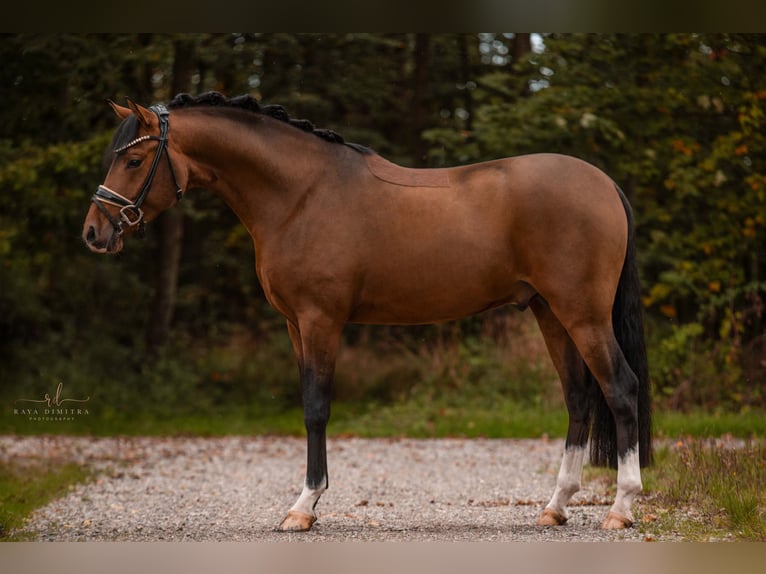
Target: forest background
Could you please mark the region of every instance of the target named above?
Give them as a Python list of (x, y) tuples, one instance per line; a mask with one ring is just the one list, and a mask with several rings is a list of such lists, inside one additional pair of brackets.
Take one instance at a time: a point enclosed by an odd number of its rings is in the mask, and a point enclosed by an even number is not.
[[(300, 432), (300, 385), (283, 319), (267, 305), (255, 276), (253, 243), (237, 219), (217, 197), (200, 189), (148, 227), (146, 241), (131, 240), (117, 258), (90, 254), (79, 237), (91, 194), (104, 177), (102, 155), (118, 122), (104, 101), (130, 98), (145, 105), (168, 100), (177, 93), (216, 90), (232, 96), (247, 93), (363, 145), (404, 166), (440, 167), (540, 151), (572, 154), (600, 166), (623, 187), (634, 208), (655, 405), (659, 414), (706, 413), (705, 425), (723, 419), (722, 431), (761, 433), (766, 405), (766, 342), (764, 316), (766, 274), (766, 36), (753, 34), (246, 34), (2, 35), (0, 48), (0, 430), (8, 432)], [(335, 433), (510, 436), (564, 433), (566, 414), (555, 374), (531, 315), (503, 308), (452, 324), (412, 327), (348, 326), (335, 378)], [(33, 420), (18, 412), (19, 400), (46, 397), (87, 399), (87, 415), (65, 420)]]

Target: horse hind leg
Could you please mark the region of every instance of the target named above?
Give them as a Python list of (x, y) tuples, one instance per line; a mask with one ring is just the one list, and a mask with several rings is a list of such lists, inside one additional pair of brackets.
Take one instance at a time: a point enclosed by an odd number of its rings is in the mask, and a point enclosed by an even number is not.
[(617, 466), (617, 494), (608, 515), (602, 524), (602, 528), (615, 529), (630, 527), (634, 522), (631, 507), (634, 498), (642, 489), (639, 453), (638, 405), (639, 383), (638, 378), (630, 368), (614, 335), (610, 317), (600, 322), (591, 322), (577, 326), (569, 331), (585, 362), (597, 381), (608, 408), (600, 417), (598, 408), (593, 422), (594, 428), (598, 425), (613, 426), (616, 436), (616, 453), (600, 453), (601, 462), (609, 460), (616, 454)]
[(545, 300), (540, 297), (534, 297), (530, 304), (544, 338), (550, 355), (561, 381), (569, 416), (569, 420), (564, 453), (552, 498), (537, 520), (537, 524), (543, 526), (554, 526), (563, 525), (568, 519), (567, 505), (574, 494), (580, 490), (582, 470), (589, 436), (590, 417), (594, 394), (598, 392), (596, 385), (574, 343), (558, 319), (553, 313)]

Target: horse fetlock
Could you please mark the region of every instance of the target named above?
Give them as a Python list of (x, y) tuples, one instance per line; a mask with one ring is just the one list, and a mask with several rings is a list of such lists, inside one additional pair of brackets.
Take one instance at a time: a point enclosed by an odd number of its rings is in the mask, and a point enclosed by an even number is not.
[(643, 490), (642, 482), (640, 478), (633, 478), (620, 483), (618, 479), (618, 488), (623, 491), (625, 496), (632, 498)]
[(631, 450), (625, 455), (620, 458), (619, 462), (617, 480), (618, 491), (617, 494), (617, 502), (624, 498), (624, 504), (629, 506), (634, 496), (642, 490), (642, 484), (640, 467), (638, 449), (636, 448)]
[(557, 482), (557, 488), (561, 497), (567, 501), (575, 494), (580, 491), (581, 487), (579, 480), (575, 480), (570, 477), (563, 479), (559, 478)]

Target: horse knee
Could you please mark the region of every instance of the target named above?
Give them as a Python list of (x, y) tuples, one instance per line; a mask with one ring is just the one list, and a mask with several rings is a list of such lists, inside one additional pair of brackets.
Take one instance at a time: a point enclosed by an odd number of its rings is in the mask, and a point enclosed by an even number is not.
[(328, 399), (327, 401), (315, 402), (309, 402), (304, 405), (304, 422), (305, 426), (308, 431), (316, 431), (323, 432), (327, 426), (330, 416), (330, 403)]
[(304, 373), (303, 388), (303, 398), (304, 420), (305, 425), (308, 430), (324, 431), (330, 417), (331, 387), (330, 379), (326, 377), (318, 377), (311, 369), (306, 369)]

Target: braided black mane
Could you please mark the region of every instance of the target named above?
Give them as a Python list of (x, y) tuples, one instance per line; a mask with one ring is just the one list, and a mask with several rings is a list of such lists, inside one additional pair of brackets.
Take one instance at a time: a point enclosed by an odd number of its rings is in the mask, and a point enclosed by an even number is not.
[(220, 107), (240, 109), (270, 117), (286, 123), (305, 132), (311, 133), (329, 142), (346, 145), (363, 154), (374, 153), (370, 149), (358, 144), (346, 142), (340, 134), (328, 129), (318, 129), (308, 120), (291, 118), (282, 105), (269, 105), (261, 106), (256, 99), (249, 95), (244, 95), (228, 98), (220, 93), (212, 91), (201, 94), (196, 97), (186, 93), (179, 94), (166, 105), (170, 109), (204, 106), (211, 107)]

